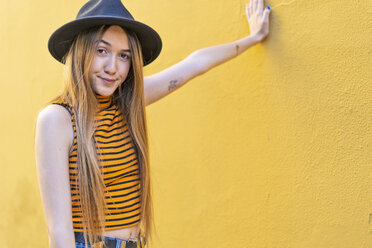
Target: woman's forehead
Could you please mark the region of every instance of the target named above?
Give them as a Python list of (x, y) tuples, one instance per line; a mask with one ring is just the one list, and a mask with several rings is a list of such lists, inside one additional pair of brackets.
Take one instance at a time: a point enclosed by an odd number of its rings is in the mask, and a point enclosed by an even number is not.
[(126, 33), (120, 26), (114, 25), (112, 26), (110, 26), (104, 33), (102, 37), (102, 40), (107, 41), (104, 43), (109, 43), (108, 45), (112, 46), (121, 50), (125, 49), (129, 49), (128, 38), (127, 34)]

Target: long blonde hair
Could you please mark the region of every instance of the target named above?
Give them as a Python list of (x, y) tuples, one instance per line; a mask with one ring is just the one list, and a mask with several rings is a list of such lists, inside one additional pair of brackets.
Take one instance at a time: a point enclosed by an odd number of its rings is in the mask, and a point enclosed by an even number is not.
[[(102, 173), (100, 169), (95, 144), (94, 132), (96, 128), (94, 118), (98, 105), (89, 77), (89, 73), (94, 54), (97, 47), (97, 42), (109, 27), (105, 25), (88, 29), (82, 32), (77, 36), (65, 58), (65, 81), (63, 93), (52, 101), (64, 100), (72, 106), (75, 117), (77, 140), (77, 150), (78, 178), (79, 190), (83, 215), (83, 230), (85, 239), (89, 238), (93, 244), (98, 241), (98, 235), (102, 235), (104, 228), (106, 207), (104, 194), (105, 188)], [(140, 43), (134, 32), (122, 29), (126, 32), (131, 53), (131, 66), (127, 78), (116, 90), (113, 95), (113, 101), (119, 108), (126, 119), (128, 126), (137, 154), (140, 171), (141, 197), (141, 215), (140, 228), (146, 237), (147, 241), (151, 241), (151, 232), (154, 227), (153, 222), (152, 197), (151, 196), (147, 129), (145, 107), (143, 79), (143, 61)]]

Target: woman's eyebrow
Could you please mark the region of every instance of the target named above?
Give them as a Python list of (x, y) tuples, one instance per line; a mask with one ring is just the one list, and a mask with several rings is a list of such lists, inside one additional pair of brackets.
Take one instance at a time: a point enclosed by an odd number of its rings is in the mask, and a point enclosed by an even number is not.
[[(112, 45), (108, 42), (102, 39), (98, 41), (101, 42), (111, 47)], [(123, 49), (120, 51), (130, 52), (130, 49)]]

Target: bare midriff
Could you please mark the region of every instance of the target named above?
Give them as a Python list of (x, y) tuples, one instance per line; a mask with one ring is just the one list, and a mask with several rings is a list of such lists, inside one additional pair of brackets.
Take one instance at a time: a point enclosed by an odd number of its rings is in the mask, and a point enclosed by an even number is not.
[(109, 237), (124, 239), (126, 240), (131, 239), (137, 239), (138, 235), (138, 225), (136, 225), (131, 227), (119, 229), (113, 230), (108, 230), (104, 231), (103, 235)]

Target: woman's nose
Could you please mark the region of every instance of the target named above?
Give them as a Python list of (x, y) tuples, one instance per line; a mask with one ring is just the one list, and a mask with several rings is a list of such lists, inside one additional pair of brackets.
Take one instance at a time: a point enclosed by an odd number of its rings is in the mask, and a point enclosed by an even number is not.
[(110, 56), (106, 62), (104, 69), (107, 74), (113, 74), (115, 73), (117, 68), (115, 67), (117, 66), (115, 56)]

